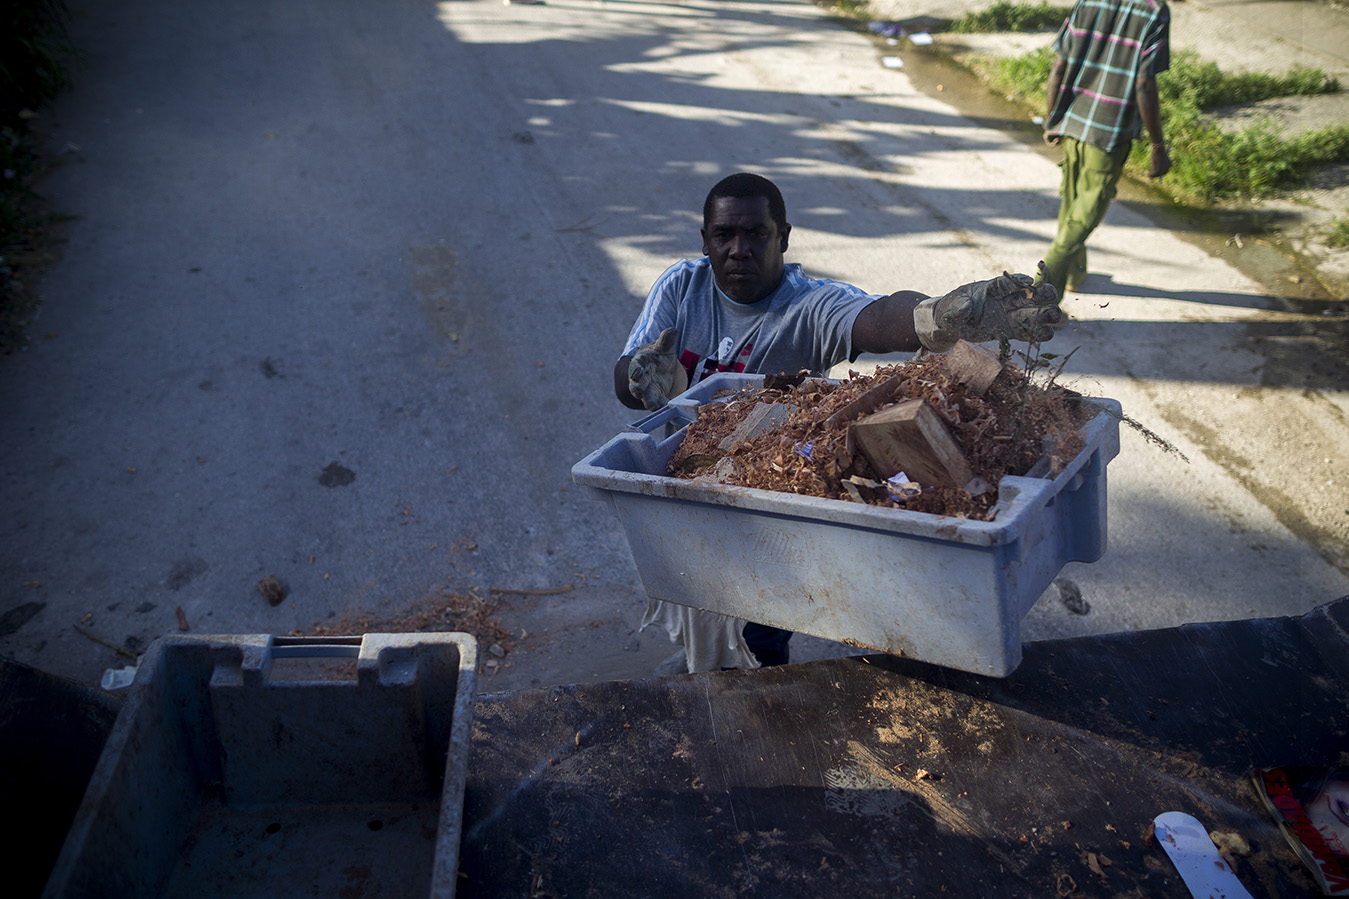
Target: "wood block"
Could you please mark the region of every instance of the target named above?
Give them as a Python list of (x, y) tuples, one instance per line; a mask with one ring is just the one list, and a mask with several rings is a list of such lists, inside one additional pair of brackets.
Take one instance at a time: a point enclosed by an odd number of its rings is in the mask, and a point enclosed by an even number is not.
[(970, 393), (981, 397), (997, 377), (1003, 367), (996, 352), (986, 347), (960, 340), (945, 356), (942, 370), (955, 381), (966, 384)]
[(900, 380), (898, 376), (893, 376), (871, 389), (834, 413), (825, 421), (824, 428), (829, 429), (844, 421), (849, 421), (861, 415), (871, 412), (892, 399), (899, 388)]
[(921, 399), (913, 399), (899, 403), (856, 422), (850, 426), (850, 437), (880, 477), (889, 478), (901, 470), (912, 480), (925, 487), (937, 486), (963, 488), (974, 478), (973, 472), (966, 458), (938, 414)]
[(784, 422), (798, 407), (785, 403), (758, 403), (732, 432), (719, 443), (717, 448), (727, 453), (740, 444), (772, 429)]

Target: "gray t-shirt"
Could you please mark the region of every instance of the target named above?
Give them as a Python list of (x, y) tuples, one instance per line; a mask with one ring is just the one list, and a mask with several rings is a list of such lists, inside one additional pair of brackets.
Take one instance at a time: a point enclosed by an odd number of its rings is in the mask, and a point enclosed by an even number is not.
[(629, 355), (657, 338), (664, 329), (675, 326), (680, 331), (679, 354), (692, 385), (716, 371), (794, 374), (802, 370), (818, 374), (852, 355), (851, 331), (858, 313), (880, 297), (843, 282), (807, 278), (798, 264), (785, 265), (782, 282), (771, 295), (753, 304), (735, 303), (718, 290), (708, 257), (676, 262), (656, 281), (629, 336), (622, 355)]

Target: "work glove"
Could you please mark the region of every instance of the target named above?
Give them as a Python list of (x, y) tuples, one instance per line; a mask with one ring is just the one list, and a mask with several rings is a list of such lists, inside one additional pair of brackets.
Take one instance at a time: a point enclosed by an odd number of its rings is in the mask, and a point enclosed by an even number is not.
[(677, 352), (680, 333), (677, 328), (667, 328), (651, 343), (638, 349), (633, 355), (629, 365), (628, 378), (629, 389), (633, 396), (641, 400), (647, 410), (655, 411), (663, 407), (670, 398), (684, 392), (688, 386), (688, 374), (678, 360)]
[(921, 344), (931, 352), (947, 352), (961, 339), (974, 343), (1005, 339), (1043, 342), (1052, 338), (1055, 325), (1064, 322), (1055, 288), (1048, 282), (1046, 266), (1041, 261), (1039, 282), (1027, 275), (1006, 273), (994, 279), (966, 284), (943, 296), (924, 300), (914, 309), (914, 327)]

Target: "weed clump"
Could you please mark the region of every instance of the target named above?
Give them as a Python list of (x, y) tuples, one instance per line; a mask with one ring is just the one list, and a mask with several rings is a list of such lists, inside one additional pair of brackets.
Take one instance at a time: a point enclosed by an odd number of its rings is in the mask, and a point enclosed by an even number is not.
[(67, 31), (68, 13), (62, 0), (8, 0), (0, 4), (0, 353), (8, 353), (25, 342), (24, 329), (35, 301), (22, 276), (31, 260), (42, 258), (37, 249), (42, 243), (50, 216), (31, 186), (44, 166), (30, 125), (35, 113), (72, 85), (78, 54)]
[(1067, 6), (1052, 5), (1045, 0), (1037, 5), (1006, 0), (999, 0), (986, 9), (968, 13), (954, 20), (950, 28), (951, 32), (964, 34), (1007, 32), (1024, 32), (1031, 33), (1055, 30), (1064, 22), (1071, 8)]

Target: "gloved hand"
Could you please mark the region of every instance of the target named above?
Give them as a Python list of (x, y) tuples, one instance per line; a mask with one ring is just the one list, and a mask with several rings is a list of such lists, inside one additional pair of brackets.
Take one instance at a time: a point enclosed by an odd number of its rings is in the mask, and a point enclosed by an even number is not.
[(670, 398), (684, 392), (688, 386), (688, 376), (677, 356), (679, 333), (677, 328), (667, 328), (651, 343), (638, 349), (633, 355), (629, 365), (628, 380), (629, 389), (633, 396), (640, 399), (647, 410), (655, 411), (663, 407)]
[(1028, 275), (1006, 273), (994, 279), (966, 284), (941, 297), (930, 298), (919, 303), (914, 312), (914, 325), (921, 344), (931, 352), (947, 352), (960, 339), (976, 343), (1004, 338), (1042, 342), (1051, 339), (1054, 333), (1053, 326), (1064, 321), (1055, 288), (1048, 282), (1046, 266), (1040, 262), (1040, 284)]

